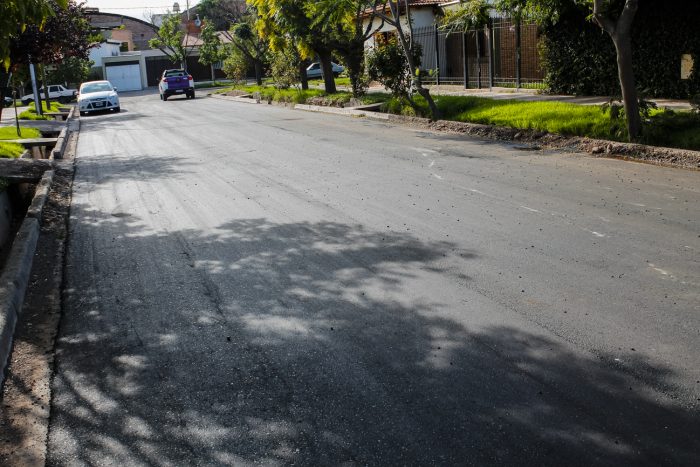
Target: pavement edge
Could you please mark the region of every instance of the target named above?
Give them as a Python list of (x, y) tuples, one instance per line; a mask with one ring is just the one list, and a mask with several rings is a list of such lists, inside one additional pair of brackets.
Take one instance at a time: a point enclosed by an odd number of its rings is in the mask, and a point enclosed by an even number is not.
[(41, 215), (49, 193), (53, 179), (54, 171), (50, 170), (44, 173), (36, 189), (35, 195), (24, 219), (16, 235), (8, 258), (0, 278), (0, 387), (4, 381), (6, 370), (12, 350), (12, 346), (15, 328), (23, 303), (32, 267), (34, 255), (40, 231), (40, 225)]

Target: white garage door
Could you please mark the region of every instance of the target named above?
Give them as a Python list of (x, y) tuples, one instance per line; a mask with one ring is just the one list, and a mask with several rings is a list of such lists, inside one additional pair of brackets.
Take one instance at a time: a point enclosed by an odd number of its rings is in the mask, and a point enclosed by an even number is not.
[(141, 80), (141, 72), (139, 64), (129, 64), (127, 65), (110, 66), (106, 67), (106, 79), (119, 91), (129, 91), (140, 90), (142, 89)]

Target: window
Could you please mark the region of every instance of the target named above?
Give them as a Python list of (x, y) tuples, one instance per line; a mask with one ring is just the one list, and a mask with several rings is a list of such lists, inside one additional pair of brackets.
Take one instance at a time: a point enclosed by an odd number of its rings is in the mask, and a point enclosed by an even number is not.
[(50, 86), (49, 88), (49, 92), (51, 93), (55, 93), (60, 92), (60, 90), (58, 86)]

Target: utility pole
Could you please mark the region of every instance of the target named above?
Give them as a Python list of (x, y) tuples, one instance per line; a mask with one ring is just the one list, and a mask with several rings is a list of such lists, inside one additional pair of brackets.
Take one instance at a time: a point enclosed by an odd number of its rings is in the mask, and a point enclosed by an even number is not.
[(29, 65), (30, 75), (32, 83), (33, 94), (34, 96), (34, 101), (37, 115), (42, 115), (42, 111), (40, 98), (39, 93), (37, 88), (35, 70), (34, 65), (31, 61), (31, 56)]

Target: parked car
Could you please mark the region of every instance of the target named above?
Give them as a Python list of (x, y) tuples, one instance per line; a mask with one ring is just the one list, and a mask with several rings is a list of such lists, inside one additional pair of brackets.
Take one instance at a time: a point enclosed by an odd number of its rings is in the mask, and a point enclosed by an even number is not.
[(185, 94), (187, 98), (194, 99), (195, 97), (195, 91), (193, 78), (185, 69), (168, 69), (163, 72), (159, 84), (159, 88), (160, 100), (167, 101), (168, 97), (178, 94)]
[[(318, 62), (314, 62), (306, 69), (307, 79), (314, 79), (321, 78), (322, 76), (321, 64)], [(334, 76), (337, 76), (345, 70), (344, 67), (333, 62), (332, 62), (332, 69)]]
[[(49, 97), (51, 100), (55, 100), (62, 103), (67, 103), (72, 101), (77, 96), (77, 90), (73, 89), (68, 89), (61, 85), (49, 85)], [(28, 94), (21, 97), (21, 101), (23, 105), (28, 105), (34, 101), (34, 94)], [(43, 85), (39, 90), (42, 99), (46, 98)]]
[(3, 107), (10, 107), (14, 105), (14, 99), (13, 99), (10, 97), (4, 97)]
[(99, 111), (111, 110), (115, 112), (120, 112), (120, 103), (116, 88), (113, 87), (109, 81), (96, 81), (86, 82), (81, 85), (78, 95), (78, 103), (80, 114), (84, 116), (90, 112)]

